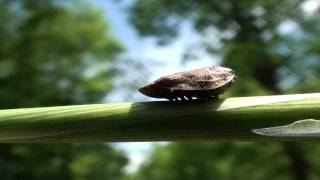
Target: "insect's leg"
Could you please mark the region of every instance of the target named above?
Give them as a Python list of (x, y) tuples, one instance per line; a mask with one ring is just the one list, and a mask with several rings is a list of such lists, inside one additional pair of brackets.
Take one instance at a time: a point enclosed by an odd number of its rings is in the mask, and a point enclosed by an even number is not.
[(181, 98), (182, 101), (188, 101), (188, 100), (185, 96), (182, 95), (178, 97)]
[(197, 101), (201, 100), (201, 96), (196, 92), (192, 92), (191, 96), (193, 99), (193, 100)]
[(193, 99), (193, 93), (188, 91), (186, 91), (185, 93), (184, 91), (184, 96), (187, 100), (192, 101)]
[(189, 100), (193, 101), (198, 100), (197, 96), (193, 95), (188, 95), (187, 98), (188, 96)]
[(169, 97), (167, 98), (165, 98), (172, 102), (172, 101), (176, 101), (174, 100), (176, 99)]
[(183, 100), (181, 101), (188, 101), (189, 99), (185, 96), (181, 96), (179, 97)]
[(187, 93), (181, 92), (179, 93), (181, 98), (182, 98), (182, 100), (188, 101), (189, 99), (186, 94)]
[(198, 95), (195, 95), (196, 99), (198, 100), (202, 100), (202, 97)]
[(178, 101), (178, 99), (175, 91), (171, 89), (170, 88), (169, 98), (173, 99), (173, 101)]
[(201, 97), (197, 95), (195, 95), (193, 96), (194, 100), (199, 101), (201, 100)]
[(172, 91), (172, 96), (178, 101), (184, 101), (185, 100), (183, 95), (182, 95), (180, 91)]
[(171, 94), (166, 98), (170, 101), (176, 101), (177, 100), (175, 96), (172, 94)]

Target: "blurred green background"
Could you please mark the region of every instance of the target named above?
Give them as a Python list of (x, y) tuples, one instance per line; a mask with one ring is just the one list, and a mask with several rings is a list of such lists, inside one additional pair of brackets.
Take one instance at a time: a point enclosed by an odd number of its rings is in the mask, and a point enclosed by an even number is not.
[[(137, 87), (162, 74), (198, 66), (218, 64), (236, 69), (239, 79), (235, 87), (223, 97), (317, 92), (320, 88), (320, 21), (319, 0), (227, 0), (223, 1), (213, 0), (122, 0), (93, 0), (0, 0), (0, 109), (14, 108), (48, 106), (125, 101), (135, 101), (150, 100), (136, 93)], [(88, 144), (0, 144), (0, 180), (33, 179), (99, 180), (104, 179), (144, 180), (151, 179), (159, 180), (218, 179), (294, 179), (299, 180), (320, 178), (320, 145), (316, 142), (295, 143), (267, 142), (177, 142), (156, 145), (143, 155), (144, 162), (132, 172), (125, 169), (130, 163), (129, 153), (113, 144), (96, 143)]]

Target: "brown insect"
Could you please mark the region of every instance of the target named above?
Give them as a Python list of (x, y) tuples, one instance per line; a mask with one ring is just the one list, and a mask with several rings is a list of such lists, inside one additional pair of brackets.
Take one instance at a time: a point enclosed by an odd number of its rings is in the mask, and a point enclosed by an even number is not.
[(177, 73), (170, 75), (165, 76), (158, 79), (152, 83), (142, 87), (138, 89), (144, 95), (156, 98), (165, 98), (171, 101), (199, 100), (214, 99), (219, 98), (217, 97), (228, 89), (235, 83), (236, 79), (235, 71), (231, 69), (223, 67), (217, 66), (211, 66), (204, 68), (198, 69)]

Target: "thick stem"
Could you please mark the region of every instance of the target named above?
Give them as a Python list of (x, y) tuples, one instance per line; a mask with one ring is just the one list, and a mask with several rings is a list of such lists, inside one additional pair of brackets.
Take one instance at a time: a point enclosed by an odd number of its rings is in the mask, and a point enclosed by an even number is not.
[(165, 101), (159, 102), (124, 103), (69, 106), (18, 109), (4, 110), (0, 110), (0, 142), (67, 142), (128, 141), (167, 141), (190, 140), (285, 140), (289, 141), (296, 140), (314, 139), (314, 137), (288, 137), (266, 136), (253, 133), (252, 129), (280, 126), (290, 124), (296, 121), (306, 119), (320, 119), (320, 93), (313, 94), (249, 97), (222, 99), (215, 101), (183, 103), (174, 103)]

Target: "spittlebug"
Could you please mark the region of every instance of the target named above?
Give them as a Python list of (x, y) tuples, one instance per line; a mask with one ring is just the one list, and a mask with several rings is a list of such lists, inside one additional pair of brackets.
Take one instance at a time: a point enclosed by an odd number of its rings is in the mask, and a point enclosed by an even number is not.
[(217, 66), (211, 66), (209, 67), (191, 70), (164, 76), (149, 84), (138, 89), (144, 95), (156, 98), (165, 98), (171, 101), (199, 100), (214, 99), (219, 98), (217, 97), (228, 89), (235, 83), (236, 79), (235, 71), (231, 69), (223, 67)]

